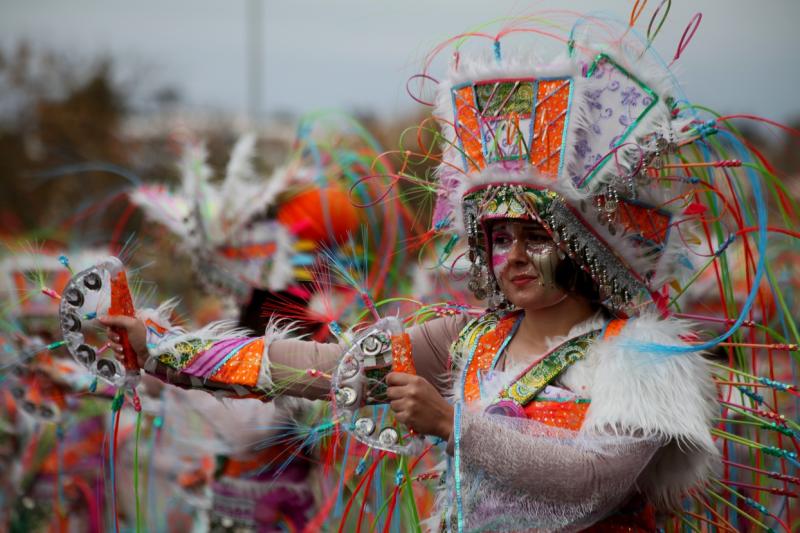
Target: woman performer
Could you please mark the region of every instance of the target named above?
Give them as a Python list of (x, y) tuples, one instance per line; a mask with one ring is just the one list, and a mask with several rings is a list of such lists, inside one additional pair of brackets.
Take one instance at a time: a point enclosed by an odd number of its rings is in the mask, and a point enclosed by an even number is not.
[[(658, 179), (665, 157), (702, 133), (677, 105), (664, 76), (655, 80), (641, 58), (647, 50), (584, 42), (571, 35), (565, 55), (547, 63), (525, 55), (504, 57), (496, 39), (493, 57), (473, 60), (456, 56), (449, 78), (439, 83), (436, 113), (445, 141), (439, 174), (440, 202), (435, 225), (461, 232), (469, 239), (470, 287), (479, 298), (489, 298), (490, 308), (472, 321), (461, 315), (442, 317), (405, 330), (378, 322), (390, 334), (393, 357), (412, 361), (417, 374), (394, 372), (387, 376), (387, 395), (397, 419), (417, 433), (446, 439), (451, 457), (436, 527), (472, 530), (536, 530), (656, 531), (656, 510), (674, 509), (689, 490), (704, 483), (719, 455), (710, 434), (717, 407), (707, 362), (687, 344), (692, 335), (688, 323), (662, 317), (664, 288), (683, 264), (679, 231), (669, 231), (679, 208), (680, 183)], [(344, 346), (288, 339), (277, 327), (268, 327), (263, 339), (246, 338), (211, 326), (195, 333), (172, 330), (162, 316), (147, 317), (164, 326), (157, 340), (140, 320), (108, 316), (104, 324), (126, 328), (143, 368), (169, 382), (231, 396), (268, 398), (283, 394), (315, 398), (330, 398), (330, 379)], [(681, 353), (665, 356), (657, 348), (666, 345)], [(119, 351), (118, 336), (109, 334)]]

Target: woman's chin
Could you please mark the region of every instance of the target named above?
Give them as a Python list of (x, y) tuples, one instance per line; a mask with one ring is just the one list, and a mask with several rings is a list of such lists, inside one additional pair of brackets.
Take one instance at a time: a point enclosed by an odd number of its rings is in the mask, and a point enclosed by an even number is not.
[(563, 301), (564, 297), (564, 292), (557, 289), (547, 288), (536, 284), (529, 287), (521, 288), (512, 287), (510, 291), (505, 292), (506, 297), (515, 307), (529, 311), (535, 311), (551, 307)]

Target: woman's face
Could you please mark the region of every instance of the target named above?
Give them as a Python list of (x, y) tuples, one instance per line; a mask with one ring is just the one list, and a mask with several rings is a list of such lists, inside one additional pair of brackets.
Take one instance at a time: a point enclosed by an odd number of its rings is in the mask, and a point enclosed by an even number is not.
[(558, 303), (566, 297), (566, 293), (554, 283), (554, 272), (559, 260), (559, 251), (546, 230), (538, 223), (526, 221), (499, 220), (490, 227), (490, 238), (492, 270), (501, 290), (509, 301), (516, 306), (530, 311), (549, 307)]

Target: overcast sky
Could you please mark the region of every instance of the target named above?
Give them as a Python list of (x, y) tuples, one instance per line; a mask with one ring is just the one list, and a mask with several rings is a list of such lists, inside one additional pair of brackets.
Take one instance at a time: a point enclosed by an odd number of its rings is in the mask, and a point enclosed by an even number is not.
[[(299, 113), (323, 107), (369, 110), (391, 117), (414, 108), (405, 91), (405, 80), (420, 69), (420, 57), (439, 41), (494, 18), (556, 7), (585, 11), (602, 6), (606, 12), (627, 19), (632, 0), (515, 1), (499, 0), (265, 0), (261, 2), (263, 35), (261, 108), (268, 112), (283, 110)], [(114, 58), (122, 76), (146, 79), (137, 89), (140, 99), (162, 85), (176, 88), (189, 106), (243, 113), (248, 109), (247, 25), (249, 0), (0, 0), (0, 44), (7, 47), (23, 38), (38, 46), (52, 48), (85, 60), (107, 53)], [(800, 0), (675, 0), (667, 23), (655, 44), (663, 56), (671, 56), (688, 20), (697, 9), (705, 14), (699, 32), (680, 62), (679, 77), (690, 100), (708, 104), (722, 112), (749, 112), (784, 121), (800, 116), (800, 68), (800, 30)], [(648, 4), (648, 14), (660, 2), (655, 0)]]

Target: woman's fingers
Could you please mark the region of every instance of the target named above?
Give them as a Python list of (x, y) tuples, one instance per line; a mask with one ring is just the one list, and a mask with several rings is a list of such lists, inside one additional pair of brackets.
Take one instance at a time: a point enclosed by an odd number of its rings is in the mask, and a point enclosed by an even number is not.
[(386, 394), (387, 398), (391, 400), (395, 400), (400, 399), (406, 396), (407, 392), (405, 386), (389, 386), (386, 390)]
[(122, 316), (102, 316), (97, 318), (107, 329), (107, 336), (112, 344), (112, 348), (117, 349), (113, 346), (117, 346), (121, 339), (120, 335), (110, 329), (110, 328), (115, 327), (127, 329), (130, 325), (126, 319), (133, 320), (128, 317)]
[(122, 315), (109, 315), (97, 317), (99, 321), (106, 326), (111, 327), (119, 327), (125, 329), (131, 329), (136, 325), (137, 319), (133, 317), (130, 317)]
[(413, 381), (416, 377), (415, 375), (399, 372), (390, 372), (386, 377), (386, 382), (390, 387), (395, 386), (401, 386), (406, 385)]

